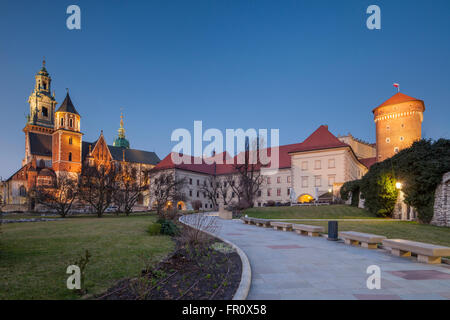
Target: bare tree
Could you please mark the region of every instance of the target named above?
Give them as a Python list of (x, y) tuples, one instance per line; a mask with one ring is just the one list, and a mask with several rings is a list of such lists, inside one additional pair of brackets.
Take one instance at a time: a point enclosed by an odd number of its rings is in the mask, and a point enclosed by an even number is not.
[(201, 185), (200, 189), (212, 203), (215, 210), (217, 210), (218, 206), (218, 200), (217, 196), (218, 194), (218, 190), (220, 186), (220, 180), (217, 176), (213, 175), (215, 176), (209, 176), (206, 181), (205, 179), (203, 185)]
[(107, 208), (110, 206), (113, 201), (113, 197), (115, 190), (115, 186), (118, 169), (112, 164), (106, 166), (105, 165), (93, 166), (85, 165), (82, 170), (79, 180), (79, 198), (91, 206), (99, 218), (102, 217)]
[(123, 163), (120, 167), (117, 172), (116, 178), (115, 189), (113, 196), (114, 202), (118, 207), (120, 211), (125, 212), (127, 216), (131, 213), (134, 206), (143, 192), (148, 190), (149, 184), (148, 171), (140, 172), (134, 167), (132, 165)]
[(64, 218), (68, 214), (72, 207), (72, 205), (77, 197), (78, 193), (78, 188), (76, 179), (65, 172), (62, 172), (55, 178), (54, 185), (50, 186), (39, 186), (36, 190), (36, 194), (35, 192), (37, 202), (51, 210), (56, 211), (60, 216)]
[(185, 199), (184, 195), (180, 192), (186, 183), (186, 178), (181, 178), (177, 179), (174, 173), (158, 172), (155, 171), (150, 183), (150, 191), (151, 197), (155, 200), (154, 203), (158, 215), (161, 216), (163, 215), (163, 211), (169, 201), (173, 203), (180, 201), (184, 201)]
[(264, 178), (261, 173), (262, 165), (259, 156), (259, 147), (260, 149), (259, 140), (254, 142), (256, 146), (251, 150), (250, 150), (248, 137), (246, 137), (245, 145), (244, 158), (244, 163), (240, 164), (240, 163), (235, 164), (234, 167), (238, 174), (237, 183), (235, 183), (236, 187), (239, 192), (239, 204), (243, 201), (245, 202), (247, 207), (254, 207), (254, 200), (261, 188)]
[(227, 178), (220, 179), (219, 184), (217, 190), (217, 194), (225, 207), (229, 205), (232, 200), (232, 196), (234, 191), (231, 186), (235, 183), (232, 176), (228, 176), (231, 178), (229, 180), (227, 175)]

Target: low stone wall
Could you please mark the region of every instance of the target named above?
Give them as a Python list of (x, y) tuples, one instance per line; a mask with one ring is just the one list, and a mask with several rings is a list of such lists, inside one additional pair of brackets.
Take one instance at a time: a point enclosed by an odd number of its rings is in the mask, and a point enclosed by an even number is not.
[(450, 172), (448, 172), (443, 176), (441, 184), (437, 188), (435, 192), (434, 213), (433, 220), (432, 218), (431, 224), (439, 226), (443, 226), (450, 227)]

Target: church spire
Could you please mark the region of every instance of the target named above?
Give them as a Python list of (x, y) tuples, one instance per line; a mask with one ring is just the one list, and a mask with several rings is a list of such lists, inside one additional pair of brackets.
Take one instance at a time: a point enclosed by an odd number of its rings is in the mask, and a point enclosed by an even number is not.
[(124, 123), (123, 116), (123, 112), (121, 112), (121, 114), (120, 118), (121, 118), (120, 122), (120, 126), (118, 130), (118, 138), (115, 139), (113, 143), (113, 146), (120, 147), (128, 149), (130, 147), (129, 142), (126, 138), (125, 135)]

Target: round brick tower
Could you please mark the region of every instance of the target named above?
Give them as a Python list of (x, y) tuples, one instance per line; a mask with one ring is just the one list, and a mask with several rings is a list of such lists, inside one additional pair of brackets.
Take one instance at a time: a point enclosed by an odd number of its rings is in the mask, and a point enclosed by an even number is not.
[(403, 149), (410, 147), (413, 142), (421, 139), (421, 129), (425, 107), (424, 102), (399, 92), (379, 106), (373, 110), (375, 125), (376, 123), (376, 139), (377, 161), (380, 162), (391, 157)]

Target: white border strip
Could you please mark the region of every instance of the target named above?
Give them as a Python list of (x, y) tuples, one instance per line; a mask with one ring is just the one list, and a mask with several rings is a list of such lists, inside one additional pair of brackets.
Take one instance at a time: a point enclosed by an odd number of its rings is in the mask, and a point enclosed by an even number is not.
[[(238, 246), (231, 242), (223, 238), (218, 235), (202, 230), (202, 231), (211, 236), (217, 238), (222, 241), (228, 244), (236, 250), (240, 257), (242, 264), (242, 271), (240, 284), (233, 297), (232, 300), (246, 300), (250, 289), (252, 275), (250, 263), (247, 256)], [(179, 218), (180, 222), (188, 226), (193, 227), (193, 226), (184, 221), (185, 214)]]

